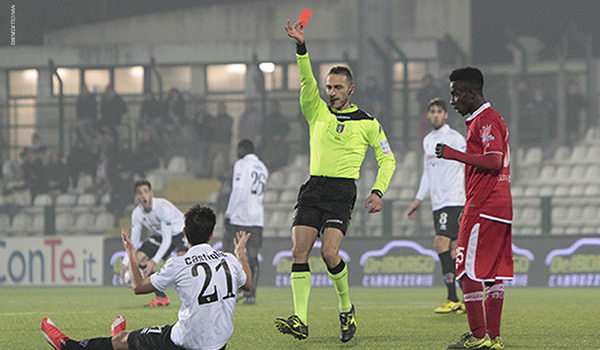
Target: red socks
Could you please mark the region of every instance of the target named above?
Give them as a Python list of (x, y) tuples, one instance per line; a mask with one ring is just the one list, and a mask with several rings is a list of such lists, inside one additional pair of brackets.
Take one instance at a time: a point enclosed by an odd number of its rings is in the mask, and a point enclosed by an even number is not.
[(485, 301), (485, 308), (487, 331), (491, 339), (493, 339), (500, 335), (500, 330), (501, 318), (504, 296), (504, 286), (502, 280), (498, 280), (493, 284), (486, 284), (485, 293), (486, 296)]
[(469, 326), (474, 337), (479, 338), (483, 338), (486, 333), (493, 339), (500, 335), (500, 328), (501, 318), (504, 296), (504, 286), (502, 281), (498, 280), (493, 283), (486, 283), (485, 292), (485, 318), (483, 309), (484, 289), (482, 283), (474, 281), (469, 278), (466, 275), (462, 277), (462, 282), (465, 306), (467, 314)]
[(484, 295), (482, 282), (473, 281), (465, 275), (462, 278), (464, 302), (470, 329), (474, 337), (479, 338), (483, 338), (486, 333), (486, 327), (485, 323), (483, 305), (482, 303)]

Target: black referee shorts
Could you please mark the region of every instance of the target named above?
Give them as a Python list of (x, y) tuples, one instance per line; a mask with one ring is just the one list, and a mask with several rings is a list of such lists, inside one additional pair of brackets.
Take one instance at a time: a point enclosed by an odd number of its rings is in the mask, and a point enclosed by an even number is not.
[(449, 207), (444, 207), (432, 212), (433, 214), (434, 226), (436, 235), (439, 235), (447, 237), (455, 241), (458, 237), (459, 226), (462, 215), (463, 210), (463, 206), (453, 206)]
[(356, 198), (356, 187), (354, 179), (325, 177), (321, 176), (311, 176), (308, 181), (301, 186), (298, 194), (293, 221), (293, 226), (300, 225), (308, 226), (316, 228), (320, 233), (327, 227), (333, 227), (341, 230), (344, 236), (349, 225)]

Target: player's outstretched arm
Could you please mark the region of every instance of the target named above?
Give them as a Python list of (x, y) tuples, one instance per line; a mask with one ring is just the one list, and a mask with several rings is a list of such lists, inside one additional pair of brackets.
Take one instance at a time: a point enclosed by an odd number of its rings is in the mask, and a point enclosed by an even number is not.
[(502, 154), (493, 153), (483, 154), (472, 154), (466, 153), (456, 150), (449, 146), (444, 144), (438, 143), (435, 149), (436, 156), (439, 158), (454, 160), (486, 170), (501, 170), (503, 166), (502, 161)]
[(156, 291), (151, 283), (149, 278), (143, 278), (139, 270), (135, 247), (130, 237), (129, 230), (122, 228), (121, 232), (123, 245), (126, 251), (130, 261), (129, 267), (129, 271), (131, 275), (132, 288), (135, 294), (145, 294), (150, 293)]
[(252, 273), (250, 268), (246, 257), (245, 252), (246, 245), (251, 234), (244, 231), (236, 231), (236, 237), (234, 237), (234, 252), (237, 258), (240, 262), (242, 266), (243, 270), (246, 275), (246, 283), (240, 287), (242, 290), (249, 291), (252, 289)]

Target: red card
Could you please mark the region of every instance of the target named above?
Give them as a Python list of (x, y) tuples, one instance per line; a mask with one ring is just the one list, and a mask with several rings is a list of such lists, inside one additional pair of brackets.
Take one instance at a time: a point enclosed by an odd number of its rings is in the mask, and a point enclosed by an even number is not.
[(302, 27), (306, 27), (307, 24), (314, 12), (308, 9), (304, 8), (302, 11), (298, 20), (302, 26)]

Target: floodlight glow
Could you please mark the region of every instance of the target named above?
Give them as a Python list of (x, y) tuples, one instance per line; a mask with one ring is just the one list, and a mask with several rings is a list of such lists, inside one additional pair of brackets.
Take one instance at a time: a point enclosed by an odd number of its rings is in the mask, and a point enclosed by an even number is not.
[(144, 71), (143, 67), (139, 66), (135, 66), (137, 67), (131, 67), (130, 70), (130, 74), (133, 76), (137, 77), (141, 77), (144, 75)]
[(227, 66), (228, 71), (232, 73), (245, 73), (246, 69), (246, 65), (244, 64), (231, 64)]
[(38, 76), (38, 71), (35, 69), (29, 69), (23, 71), (25, 77), (30, 80), (37, 80)]
[(275, 64), (271, 62), (263, 62), (259, 64), (259, 66), (260, 70), (265, 73), (270, 73), (274, 72), (275, 68)]

